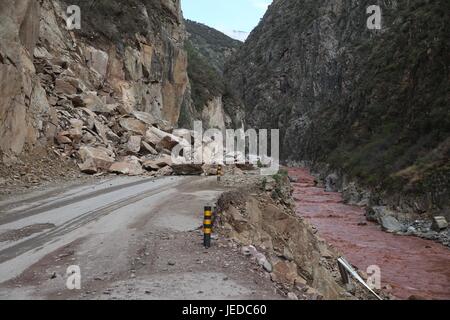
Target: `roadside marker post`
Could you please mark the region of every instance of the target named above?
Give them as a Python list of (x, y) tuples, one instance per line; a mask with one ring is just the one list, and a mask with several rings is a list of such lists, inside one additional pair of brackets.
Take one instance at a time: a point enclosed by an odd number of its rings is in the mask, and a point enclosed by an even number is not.
[(218, 165), (217, 172), (217, 181), (219, 182), (221, 181), (222, 171), (222, 165)]
[(204, 244), (205, 248), (210, 248), (211, 246), (212, 223), (213, 214), (212, 211), (212, 207), (208, 206), (207, 205), (204, 209), (204, 229), (203, 227), (204, 233)]

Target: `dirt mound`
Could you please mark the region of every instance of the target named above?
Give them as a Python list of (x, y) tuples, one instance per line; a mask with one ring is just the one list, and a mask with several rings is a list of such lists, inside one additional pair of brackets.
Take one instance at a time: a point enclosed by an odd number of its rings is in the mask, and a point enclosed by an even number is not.
[(30, 152), (26, 152), (20, 159), (15, 157), (7, 157), (0, 154), (2, 161), (0, 164), (0, 195), (7, 195), (32, 188), (36, 188), (45, 185), (50, 185), (66, 181), (70, 181), (76, 178), (88, 178), (81, 174), (74, 161), (68, 161), (63, 159), (56, 153), (54, 148), (37, 148)]

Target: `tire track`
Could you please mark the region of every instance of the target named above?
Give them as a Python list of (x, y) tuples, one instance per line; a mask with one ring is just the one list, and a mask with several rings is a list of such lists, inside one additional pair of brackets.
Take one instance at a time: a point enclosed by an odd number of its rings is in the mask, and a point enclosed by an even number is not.
[(25, 253), (43, 246), (58, 237), (60, 237), (101, 218), (117, 210), (147, 198), (174, 188), (191, 182), (191, 178), (185, 181), (180, 183), (178, 181), (174, 182), (167, 186), (156, 190), (147, 190), (125, 199), (118, 200), (102, 207), (87, 212), (49, 231), (0, 251), (0, 264), (15, 258)]
[[(82, 201), (91, 199), (99, 196), (117, 191), (122, 189), (136, 186), (147, 183), (153, 180), (150, 179), (147, 180), (137, 181), (130, 183), (115, 186), (100, 190), (94, 191), (88, 194), (85, 194), (73, 197), (71, 195), (67, 196), (72, 198), (67, 199), (63, 198), (62, 200), (49, 204), (40, 204), (25, 210), (20, 211), (11, 213), (0, 211), (0, 225), (7, 224), (13, 222), (48, 211), (63, 207)], [(13, 204), (9, 204), (3, 207), (0, 207), (0, 210), (4, 210), (4, 207), (10, 208)], [(81, 192), (86, 191), (84, 189), (79, 191)], [(6, 216), (2, 217), (3, 213)]]

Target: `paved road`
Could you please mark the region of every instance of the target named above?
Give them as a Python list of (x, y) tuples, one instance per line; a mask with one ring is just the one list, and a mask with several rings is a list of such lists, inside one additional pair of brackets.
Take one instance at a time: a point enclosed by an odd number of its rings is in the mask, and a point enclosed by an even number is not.
[[(220, 238), (212, 249), (207, 251), (201, 247), (201, 235), (198, 229), (202, 223), (202, 209), (204, 205), (213, 204), (222, 191), (214, 179), (194, 177), (172, 177), (157, 179), (118, 177), (92, 183), (56, 188), (0, 201), (0, 298), (15, 299), (227, 299), (272, 299), (279, 298), (269, 281), (261, 277), (259, 270), (226, 241)], [(66, 270), (69, 265), (80, 266), (82, 290), (68, 290), (66, 286)]]

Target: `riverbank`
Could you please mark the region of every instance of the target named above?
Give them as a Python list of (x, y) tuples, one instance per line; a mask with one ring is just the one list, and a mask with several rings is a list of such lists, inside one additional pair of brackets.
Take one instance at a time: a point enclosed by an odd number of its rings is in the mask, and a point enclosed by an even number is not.
[(411, 236), (399, 236), (383, 232), (379, 225), (366, 221), (363, 208), (344, 204), (341, 194), (332, 192), (325, 192), (323, 188), (316, 187), (315, 178), (304, 168), (291, 168), (289, 174), (298, 181), (293, 183), (296, 208), (296, 213), (307, 220), (318, 229), (318, 234), (345, 256), (348, 261), (364, 272), (368, 266), (377, 265), (381, 268), (382, 285), (392, 289), (392, 294), (400, 299), (406, 299), (416, 297), (428, 299), (450, 299), (450, 251), (441, 244)]

